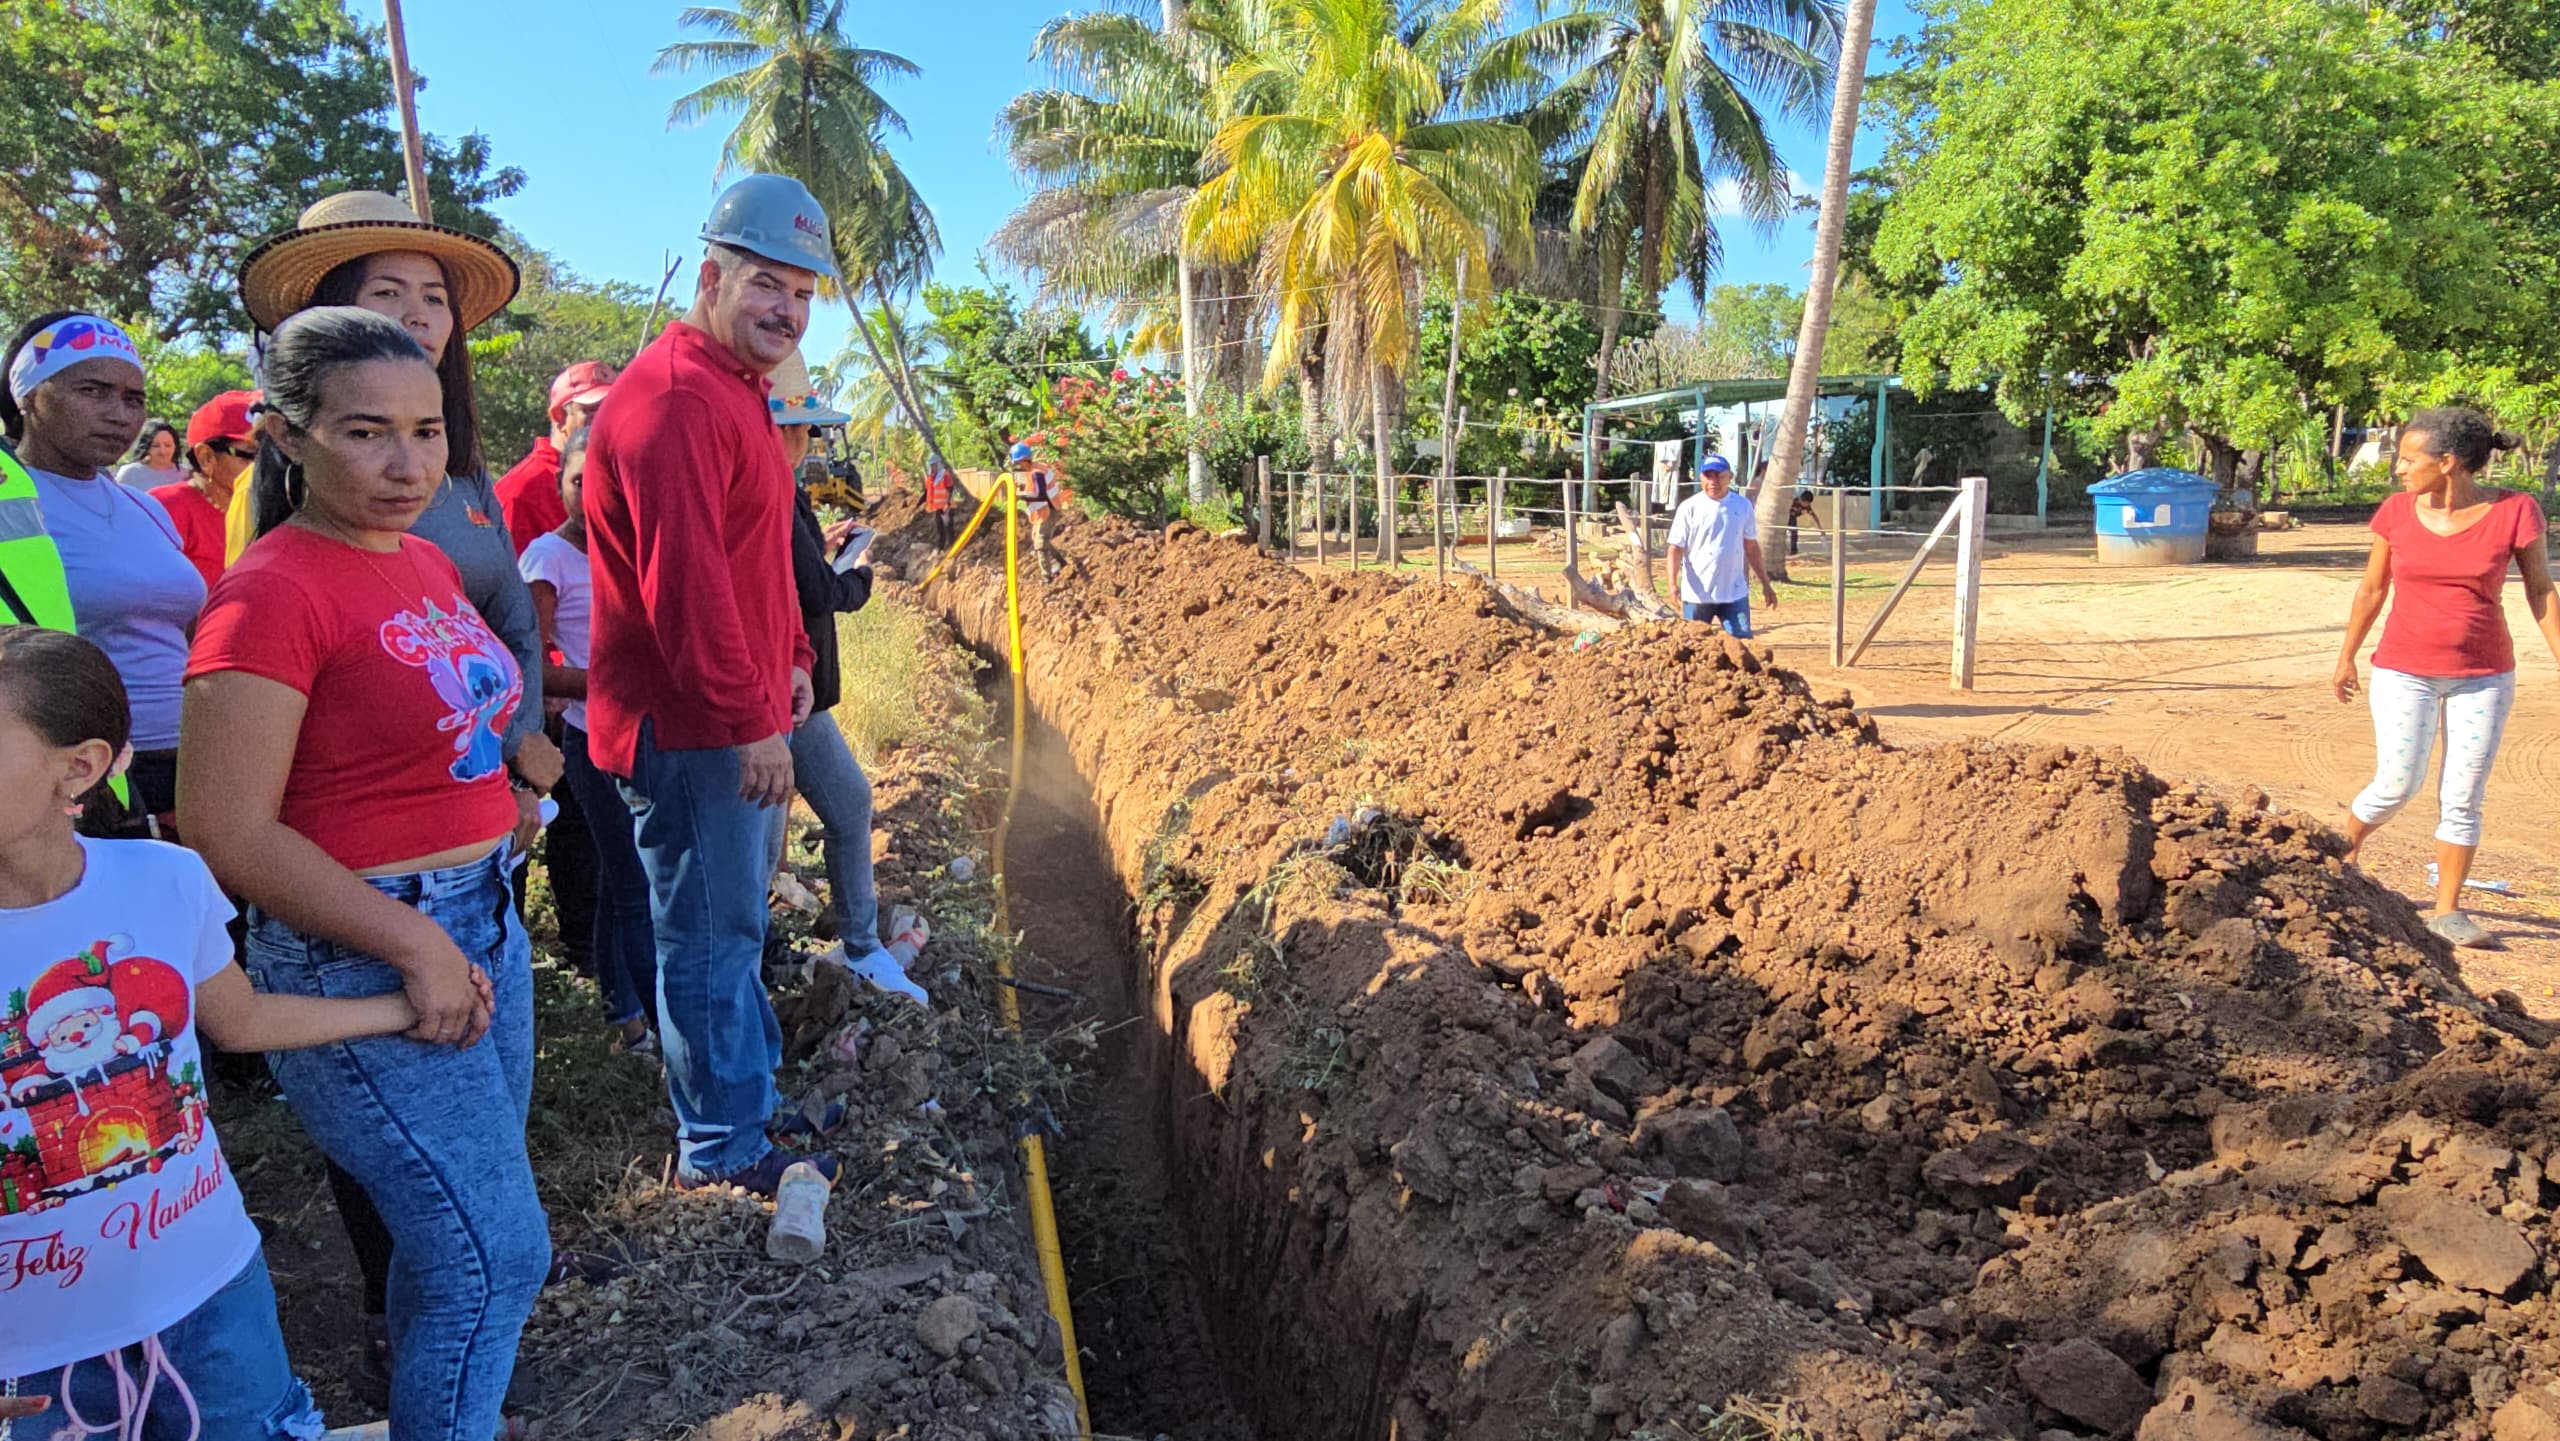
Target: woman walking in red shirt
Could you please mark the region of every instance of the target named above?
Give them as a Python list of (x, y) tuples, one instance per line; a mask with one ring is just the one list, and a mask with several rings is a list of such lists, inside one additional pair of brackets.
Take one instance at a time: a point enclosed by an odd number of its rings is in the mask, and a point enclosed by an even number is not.
[[(277, 1079), (312, 1140), (363, 1187), (390, 1232), (391, 1433), (408, 1441), (487, 1441), (496, 1434), (521, 1329), (551, 1260), (546, 1224), (523, 1143), (533, 1060), (530, 949), (507, 883), (516, 811), (502, 746), (525, 687), (512, 655), (466, 598), (455, 563), (409, 530), (448, 475), (442, 393), (427, 355), (397, 322), (355, 307), (319, 307), (283, 322), (268, 354), (259, 483), (275, 486), (291, 513), (226, 570), (202, 614), (187, 672), (179, 808), (190, 839), (226, 886), (249, 902), (246, 965), (259, 990), (272, 995), (406, 995), (419, 1020), (409, 1033), (269, 1056)], [(486, 999), (473, 987), (474, 967), (490, 978)]]
[(2511, 563), (2521, 574), (2528, 606), (2556, 660), (2560, 660), (2560, 604), (2555, 604), (2541, 511), (2530, 495), (2486, 489), (2478, 481), (2493, 455), (2518, 443), (2476, 410), (2445, 408), (2419, 412), (2404, 427), (2394, 467), (2401, 490), (2383, 503), (2370, 524), (2376, 536), (2354, 601), (2332, 686), (2341, 702), (2351, 701), (2358, 687), (2356, 656), (2386, 600), (2398, 591), (2375, 656), (2370, 701), (2378, 740), (2376, 778), (2351, 802), (2350, 860), (2370, 834), (2411, 800), (2424, 779), (2440, 716), (2447, 740), (2439, 791), (2437, 912), (2428, 929), (2460, 947), (2492, 945), (2489, 933), (2460, 910), (2462, 888), (2480, 841), (2482, 795), (2514, 696), (2515, 653), (2499, 597)]

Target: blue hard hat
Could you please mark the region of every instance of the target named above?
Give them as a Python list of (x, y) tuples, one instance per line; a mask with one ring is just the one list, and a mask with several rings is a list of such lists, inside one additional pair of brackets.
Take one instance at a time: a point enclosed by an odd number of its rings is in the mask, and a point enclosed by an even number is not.
[(1716, 454), (1709, 454), (1701, 457), (1697, 465), (1697, 472), (1702, 475), (1714, 472), (1730, 473), (1732, 468), (1730, 462), (1723, 456)]
[(1026, 462), (1034, 459), (1034, 453), (1031, 446), (1026, 443), (1017, 442), (1011, 446), (1008, 456), (1008, 464)]
[(775, 262), (834, 278), (838, 274), (828, 217), (820, 204), (801, 182), (782, 175), (750, 174), (732, 185), (717, 198), (699, 238), (707, 242), (730, 246)]

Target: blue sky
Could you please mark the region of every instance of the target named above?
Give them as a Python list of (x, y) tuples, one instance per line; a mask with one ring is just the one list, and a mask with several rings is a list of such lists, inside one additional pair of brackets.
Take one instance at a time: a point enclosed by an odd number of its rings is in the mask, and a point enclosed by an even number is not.
[[(650, 73), (656, 54), (679, 36), (676, 2), (609, 0), (591, 8), (544, 0), (410, 0), (404, 5), (413, 65), (428, 82), (419, 99), (422, 126), (439, 134), (486, 133), (498, 160), (527, 172), (525, 191), (496, 207), (503, 218), (586, 277), (657, 285), (667, 252), (691, 257), (700, 221), (718, 187), (714, 180), (723, 126), (670, 131), (665, 122), (670, 103), (699, 81)], [(895, 151), (934, 209), (944, 237), (943, 278), (969, 279), (983, 244), (1023, 195), (992, 136), (997, 112), (1011, 96), (1041, 81), (1027, 57), (1037, 27), (1065, 7), (1022, 0), (914, 0), (851, 6), (847, 30), (859, 44), (904, 54), (924, 72), (887, 90), (913, 132)], [(1726, 280), (1799, 283), (1810, 244), (1810, 225), (1798, 223), (1769, 238), (1748, 225), (1728, 226)], [(1818, 184), (1823, 148), (1819, 129), (1789, 126), (1781, 145), (1806, 190)], [(844, 311), (823, 307), (804, 348), (813, 362), (830, 359), (847, 334)], [(1917, 28), (1906, 0), (1882, 0), (1875, 64), (1884, 62), (1883, 39)], [(1871, 158), (1872, 144), (1862, 137), (1860, 164)]]

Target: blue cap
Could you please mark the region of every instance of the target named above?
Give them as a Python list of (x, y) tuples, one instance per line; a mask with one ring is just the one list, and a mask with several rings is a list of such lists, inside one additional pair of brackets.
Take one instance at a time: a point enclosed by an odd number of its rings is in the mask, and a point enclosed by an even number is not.
[(1026, 443), (1017, 442), (1011, 446), (1008, 457), (1008, 464), (1033, 460), (1034, 456), (1031, 446)]
[(1717, 454), (1709, 454), (1701, 457), (1697, 465), (1697, 472), (1702, 475), (1713, 472), (1721, 472), (1730, 473), (1732, 467), (1726, 458)]

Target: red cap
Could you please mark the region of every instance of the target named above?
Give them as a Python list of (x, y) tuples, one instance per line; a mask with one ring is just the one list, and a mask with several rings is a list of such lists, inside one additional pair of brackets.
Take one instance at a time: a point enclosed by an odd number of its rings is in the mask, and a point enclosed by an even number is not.
[(247, 441), (254, 436), (255, 428), (251, 418), (252, 409), (261, 400), (261, 393), (254, 390), (234, 390), (217, 395), (194, 412), (186, 429), (186, 443), (189, 448), (215, 440)]
[(617, 370), (607, 362), (583, 361), (568, 367), (555, 378), (549, 390), (548, 414), (556, 424), (570, 405), (599, 403), (617, 376)]

